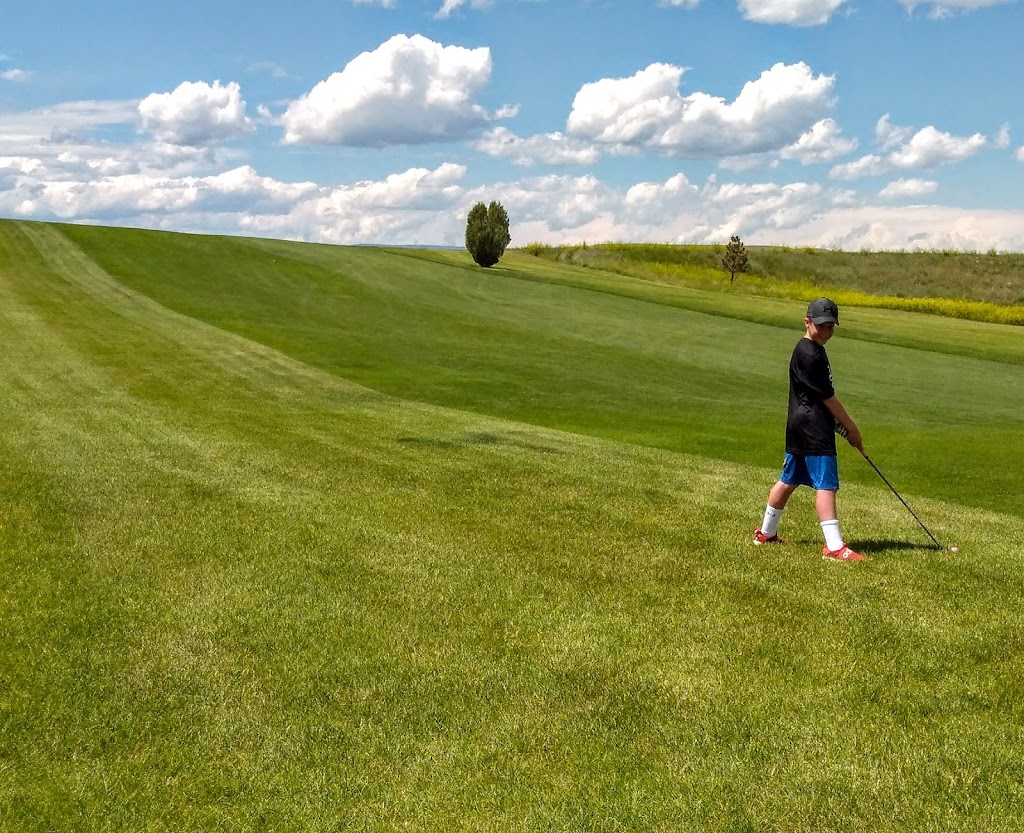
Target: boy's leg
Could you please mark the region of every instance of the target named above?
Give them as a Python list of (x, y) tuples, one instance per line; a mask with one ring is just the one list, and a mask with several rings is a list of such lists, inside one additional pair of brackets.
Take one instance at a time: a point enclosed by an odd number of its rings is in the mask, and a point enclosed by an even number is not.
[(820, 455), (808, 459), (811, 479), (816, 492), (815, 503), (816, 511), (825, 539), (827, 549), (831, 551), (841, 550), (844, 545), (837, 518), (836, 495), (839, 485), (837, 458), (833, 455)]
[(836, 505), (836, 491), (826, 489), (817, 491), (816, 498), (816, 509), (825, 539), (825, 547), (823, 553), (823, 557), (830, 560), (845, 561), (860, 561), (867, 560), (866, 556), (857, 553), (844, 543), (837, 518)]
[(820, 522), (828, 521), (837, 519), (837, 511), (836, 490), (824, 489), (820, 489), (816, 491), (816, 498), (815, 500), (817, 515)]
[(829, 550), (834, 551), (842, 550), (844, 544), (837, 515), (836, 490), (821, 489), (816, 492), (815, 502), (817, 515), (825, 538), (825, 543)]
[(777, 537), (777, 529), (784, 509), (789, 498), (798, 486), (794, 484), (788, 484), (779, 480), (771, 490), (761, 526), (755, 533), (755, 542), (762, 543)]
[(785, 457), (782, 472), (778, 481), (770, 492), (761, 527), (754, 532), (754, 544), (781, 543), (777, 535), (777, 530), (782, 513), (789, 498), (799, 485), (804, 484), (810, 485), (811, 481), (803, 456), (787, 453)]
[(812, 459), (809, 466), (816, 495), (815, 501), (817, 514), (825, 540), (823, 555), (826, 559), (862, 561), (866, 559), (844, 544), (837, 517), (836, 494), (839, 487), (837, 460), (834, 455), (823, 455)]
[(775, 485), (770, 492), (768, 499), (768, 506), (778, 509), (781, 512), (785, 507), (789, 498), (798, 487), (798, 484), (793, 484), (785, 483), (780, 480)]

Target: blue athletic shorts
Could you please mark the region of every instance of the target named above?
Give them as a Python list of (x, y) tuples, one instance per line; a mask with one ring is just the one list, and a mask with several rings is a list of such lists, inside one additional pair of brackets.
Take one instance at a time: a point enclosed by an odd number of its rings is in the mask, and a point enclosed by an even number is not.
[(811, 487), (817, 490), (839, 490), (839, 485), (837, 459), (837, 455), (795, 455), (787, 452), (780, 480), (787, 485), (803, 485)]

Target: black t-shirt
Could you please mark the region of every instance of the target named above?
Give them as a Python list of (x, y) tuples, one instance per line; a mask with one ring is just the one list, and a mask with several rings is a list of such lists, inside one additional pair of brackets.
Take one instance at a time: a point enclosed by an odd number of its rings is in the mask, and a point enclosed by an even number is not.
[(790, 380), (788, 414), (786, 430), (786, 449), (787, 453), (816, 455), (836, 454), (835, 419), (823, 402), (835, 395), (830, 365), (824, 346), (806, 337), (800, 340), (793, 351), (789, 371)]

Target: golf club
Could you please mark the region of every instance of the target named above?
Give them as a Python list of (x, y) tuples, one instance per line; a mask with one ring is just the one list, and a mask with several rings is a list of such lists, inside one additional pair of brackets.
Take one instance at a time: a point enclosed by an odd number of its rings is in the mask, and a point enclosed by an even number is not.
[[(862, 452), (863, 456), (871, 466), (906, 508), (929, 537), (938, 549), (945, 549), (937, 540), (913, 511), (911, 508), (892, 485), (867, 454)], [(954, 553), (956, 548), (950, 548)]]

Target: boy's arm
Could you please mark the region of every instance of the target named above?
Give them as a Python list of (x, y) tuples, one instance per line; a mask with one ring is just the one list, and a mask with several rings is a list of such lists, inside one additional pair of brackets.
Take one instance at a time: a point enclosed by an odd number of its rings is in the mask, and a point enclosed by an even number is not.
[(831, 398), (824, 400), (824, 404), (829, 410), (833, 416), (847, 431), (847, 441), (863, 455), (865, 454), (862, 437), (858, 427), (854, 421), (849, 415), (836, 395)]

